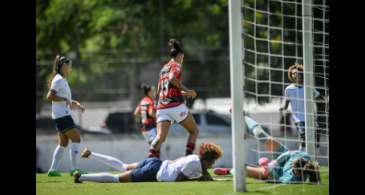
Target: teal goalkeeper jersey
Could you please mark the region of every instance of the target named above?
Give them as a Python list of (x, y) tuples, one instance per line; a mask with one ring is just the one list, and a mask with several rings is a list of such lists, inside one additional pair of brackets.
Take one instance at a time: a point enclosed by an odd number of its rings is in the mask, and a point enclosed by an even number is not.
[(299, 177), (294, 175), (292, 169), (293, 171), (292, 165), (294, 160), (295, 160), (299, 158), (303, 158), (306, 160), (310, 160), (310, 156), (305, 152), (297, 150), (293, 150), (295, 151), (288, 151), (281, 154), (276, 160), (276, 164), (272, 167), (269, 166), (270, 174), (274, 180), (281, 181), (279, 182), (285, 183), (296, 182), (300, 182), (303, 180)]

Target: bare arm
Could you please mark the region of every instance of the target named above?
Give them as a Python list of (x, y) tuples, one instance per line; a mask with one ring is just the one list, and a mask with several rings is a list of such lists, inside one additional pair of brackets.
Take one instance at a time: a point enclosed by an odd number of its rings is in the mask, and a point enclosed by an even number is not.
[(320, 95), (317, 97), (315, 97), (315, 101), (317, 108), (317, 112), (325, 112), (325, 109), (326, 101), (324, 97), (325, 96)]
[(48, 91), (47, 96), (47, 100), (50, 101), (67, 101), (65, 102), (69, 101), (68, 99), (60, 96), (56, 95), (57, 93), (56, 91), (51, 89), (51, 90)]
[(141, 121), (141, 117), (140, 108), (138, 105), (135, 109), (133, 115), (134, 113), (134, 119), (136, 123), (140, 123)]
[(169, 75), (169, 82), (174, 86), (180, 90), (183, 91), (189, 91), (189, 89), (182, 84), (174, 75), (175, 74), (171, 73)]
[(202, 176), (198, 178), (192, 179), (187, 178), (183, 173), (180, 173), (176, 179), (174, 180), (177, 181), (213, 181), (213, 179), (208, 172), (204, 173), (204, 171)]
[(136, 117), (140, 117), (140, 108), (141, 107), (137, 106), (134, 111), (134, 116)]
[(156, 117), (156, 111), (154, 109), (150, 109), (148, 113), (149, 115), (150, 116), (154, 118)]
[(207, 170), (203, 170), (203, 174), (202, 177), (201, 177), (197, 180), (202, 181), (213, 181), (213, 179), (210, 174), (209, 174)]
[(170, 83), (181, 91), (183, 96), (190, 96), (194, 98), (197, 96), (196, 92), (193, 90), (191, 90), (186, 87), (175, 77), (173, 73), (170, 73), (169, 76), (169, 81)]
[(57, 102), (64, 101), (66, 102), (66, 106), (70, 106), (72, 108), (70, 109), (79, 108), (83, 113), (85, 109), (83, 105), (82, 105), (76, 100), (70, 100), (64, 97), (58, 96), (56, 91), (51, 89), (51, 90), (48, 91), (47, 96), (47, 100), (49, 101), (53, 101)]
[(318, 102), (325, 103), (326, 101), (324, 96), (320, 95), (314, 99)]
[(72, 109), (77, 108), (81, 110), (83, 113), (85, 110), (85, 108), (81, 103), (76, 100), (72, 100), (72, 104), (70, 105), (72, 105)]
[(289, 99), (285, 99), (285, 101), (284, 106), (283, 106), (279, 109), (280, 111), (285, 110), (288, 108), (290, 101)]

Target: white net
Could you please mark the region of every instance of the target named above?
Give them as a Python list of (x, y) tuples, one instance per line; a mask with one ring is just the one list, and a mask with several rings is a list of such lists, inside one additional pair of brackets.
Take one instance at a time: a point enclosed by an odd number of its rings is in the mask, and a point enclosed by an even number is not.
[[(285, 94), (285, 88), (293, 83), (288, 79), (288, 68), (294, 64), (303, 64), (303, 51), (302, 0), (244, 0), (242, 4), (242, 13), (243, 19), (242, 24), (244, 78), (244, 95), (245, 97), (244, 108), (250, 118), (251, 118), (261, 125), (268, 135), (272, 136), (289, 150), (298, 150), (300, 145), (299, 136), (293, 116), (301, 113), (293, 113), (296, 109), (289, 108), (287, 111), (279, 111), (279, 108), (284, 104)], [(315, 110), (314, 114), (315, 127), (306, 127), (315, 132), (316, 153), (315, 157), (321, 166), (328, 166), (328, 152), (329, 148), (328, 143), (329, 138), (328, 129), (328, 111), (329, 87), (328, 83), (329, 77), (329, 8), (328, 1), (324, 0), (313, 0), (311, 5), (312, 9), (312, 31), (313, 43), (308, 43), (313, 49), (313, 72), (309, 73), (314, 77), (314, 86), (310, 86), (313, 90), (317, 90), (320, 94), (322, 98), (314, 100)], [(252, 135), (248, 142), (255, 140), (257, 148), (249, 148), (248, 161), (250, 161), (250, 156), (256, 156), (256, 160), (264, 156), (273, 158), (283, 151), (274, 151), (268, 152), (261, 139), (254, 139)], [(302, 102), (309, 101), (301, 99)], [(303, 113), (302, 114), (309, 115), (309, 113)]]

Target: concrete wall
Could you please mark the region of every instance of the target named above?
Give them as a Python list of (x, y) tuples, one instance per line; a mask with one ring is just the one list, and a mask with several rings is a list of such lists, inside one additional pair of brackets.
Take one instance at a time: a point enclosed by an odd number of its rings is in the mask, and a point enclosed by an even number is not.
[[(113, 156), (127, 163), (137, 162), (145, 159), (148, 151), (148, 146), (141, 135), (128, 136), (114, 135), (103, 136), (99, 135), (84, 135), (80, 148), (88, 147), (93, 151)], [(45, 171), (49, 169), (51, 163), (53, 151), (57, 144), (57, 139), (56, 135), (49, 136), (45, 135), (37, 135), (38, 162), (37, 160), (38, 167)], [(161, 150), (161, 160), (174, 159), (183, 156), (185, 152), (186, 137), (177, 137), (169, 136)], [(220, 144), (224, 151), (223, 157), (216, 162), (215, 167), (223, 166), (228, 167), (232, 167), (232, 161), (231, 150), (232, 146), (230, 137), (208, 137), (204, 138), (200, 138), (197, 145), (205, 141), (211, 141), (215, 143)], [(252, 139), (248, 139), (246, 146), (246, 162), (250, 164), (256, 164), (260, 155), (265, 157), (264, 148), (257, 140)], [(112, 169), (96, 161), (88, 159), (80, 159), (80, 167), (87, 171), (112, 171)], [(69, 150), (67, 150), (60, 166), (60, 170), (66, 171), (70, 169)], [(291, 149), (295, 149), (297, 146), (294, 141), (287, 141), (286, 145)], [(321, 164), (328, 162), (328, 154), (327, 157), (323, 159), (319, 159)]]

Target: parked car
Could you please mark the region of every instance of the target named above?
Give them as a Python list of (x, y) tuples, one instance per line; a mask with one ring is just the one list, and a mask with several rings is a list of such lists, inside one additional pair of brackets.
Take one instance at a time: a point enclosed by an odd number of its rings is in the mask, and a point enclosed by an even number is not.
[(132, 112), (117, 111), (108, 114), (102, 125), (101, 123), (101, 128), (103, 128), (107, 129), (111, 131), (111, 133), (132, 133), (136, 132), (136, 125), (134, 121), (134, 117)]
[(38, 114), (36, 114), (36, 128), (37, 130), (46, 131), (51, 131), (53, 132), (55, 128), (55, 124), (51, 117), (51, 116), (42, 115)]
[[(219, 135), (217, 134), (226, 135), (231, 135), (231, 124), (228, 117), (213, 111), (191, 110), (192, 114), (195, 120), (200, 131), (200, 136), (209, 135)], [(104, 122), (101, 126), (101, 128), (109, 129), (113, 133), (129, 133), (138, 132), (137, 129), (139, 125), (134, 121), (134, 117), (132, 112), (125, 112), (119, 111), (115, 112), (109, 113)], [(177, 136), (186, 135), (187, 131), (178, 123), (174, 123), (170, 128), (169, 134)]]
[[(200, 131), (199, 136), (212, 135), (231, 135), (231, 124), (228, 118), (222, 114), (212, 111), (195, 110), (191, 110), (191, 112), (193, 116)], [(169, 132), (173, 135), (186, 135), (187, 131), (179, 124), (178, 123), (174, 123), (171, 127)]]
[[(51, 116), (45, 115), (41, 115), (37, 114), (36, 117), (36, 128), (39, 133), (56, 133), (56, 125)], [(77, 123), (76, 125), (78, 129), (79, 129), (81, 133), (98, 134), (109, 134), (111, 133), (109, 129), (102, 128), (98, 127), (80, 127)]]

